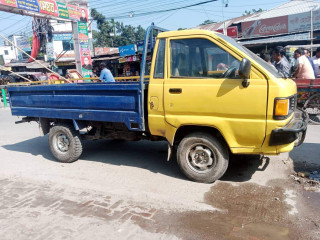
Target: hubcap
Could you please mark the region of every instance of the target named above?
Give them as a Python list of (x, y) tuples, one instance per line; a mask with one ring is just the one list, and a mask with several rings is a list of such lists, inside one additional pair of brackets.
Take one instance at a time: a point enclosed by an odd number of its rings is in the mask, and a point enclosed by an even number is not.
[(214, 157), (212, 152), (208, 147), (201, 145), (197, 145), (193, 147), (192, 147), (187, 156), (188, 158), (188, 164), (195, 170), (199, 172), (202, 172), (210, 170), (213, 166), (214, 162)]
[(68, 138), (65, 134), (61, 134), (56, 137), (56, 145), (59, 151), (60, 150), (62, 152), (67, 152), (69, 149), (70, 142)]

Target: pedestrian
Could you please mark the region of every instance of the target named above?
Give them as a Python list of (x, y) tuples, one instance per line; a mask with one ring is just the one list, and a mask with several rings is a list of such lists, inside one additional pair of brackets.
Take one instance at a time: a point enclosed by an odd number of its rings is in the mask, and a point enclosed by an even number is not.
[(107, 68), (105, 63), (101, 63), (100, 66), (101, 70), (100, 77), (100, 81), (107, 82), (115, 82), (115, 80), (110, 70)]
[(314, 64), (313, 60), (310, 56), (311, 54), (309, 50), (308, 49), (304, 49), (305, 56), (306, 56), (311, 64), (312, 67), (314, 72), (315, 78), (317, 78), (317, 74), (315, 65)]
[(276, 67), (272, 64), (271, 59), (271, 55), (269, 53), (265, 53), (263, 56), (264, 60), (270, 65), (275, 68)]
[(298, 48), (294, 53), (294, 57), (297, 61), (297, 69), (294, 75), (293, 76), (294, 78), (305, 79), (315, 79), (314, 71), (313, 70), (311, 64), (306, 56), (305, 56), (303, 48)]
[(320, 74), (320, 48), (319, 46), (316, 50), (316, 54), (313, 58), (312, 56), (313, 64), (314, 62), (317, 78)]
[(272, 52), (272, 57), (274, 61), (274, 63), (273, 63), (276, 69), (285, 77), (290, 77), (290, 64), (287, 59), (285, 55), (285, 51), (283, 47), (279, 46), (275, 48), (274, 48)]

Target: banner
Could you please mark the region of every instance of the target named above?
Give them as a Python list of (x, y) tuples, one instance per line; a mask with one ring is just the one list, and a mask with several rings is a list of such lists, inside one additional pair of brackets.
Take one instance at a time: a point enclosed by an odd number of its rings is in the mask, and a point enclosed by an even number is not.
[(21, 36), (21, 37), (16, 38), (16, 45), (20, 48), (25, 51), (31, 51), (31, 47), (30, 40), (26, 37)]
[(119, 50), (118, 48), (114, 48), (100, 47), (96, 47), (95, 50), (95, 54), (96, 56), (107, 55), (119, 54)]
[[(235, 27), (231, 27), (227, 28), (227, 36), (231, 37), (232, 38), (238, 38), (238, 30), (237, 26), (233, 26)], [(223, 34), (223, 32), (224, 34), (223, 29), (217, 29), (219, 30), (215, 30), (215, 31)]]
[(63, 3), (58, 1), (52, 0), (0, 0), (0, 5), (8, 6), (16, 8), (33, 12), (41, 13), (41, 14), (53, 16), (65, 19), (68, 19), (83, 22), (88, 22), (88, 9), (80, 7)]
[(90, 77), (92, 74), (92, 69), (93, 69), (91, 56), (90, 47), (89, 36), (88, 32), (87, 23), (83, 22), (78, 22), (78, 28), (80, 47), (81, 64), (82, 68), (82, 75), (85, 77)]
[[(311, 29), (311, 12), (307, 12), (298, 14), (290, 15), (289, 16), (289, 31), (290, 33), (295, 32), (310, 31)], [(314, 30), (316, 30), (320, 29), (320, 10), (318, 10), (313, 12), (313, 24)]]
[(0, 0), (0, 4), (7, 5), (5, 6), (17, 7), (17, 1), (15, 0)]
[(242, 33), (244, 38), (257, 37), (273, 35), (284, 34), (288, 33), (288, 16), (282, 16), (280, 17), (272, 18), (246, 22), (241, 23), (242, 27)]
[(17, 2), (18, 8), (30, 11), (36, 12), (40, 12), (40, 9), (39, 4), (37, 0), (17, 0)]
[(40, 12), (46, 14), (46, 15), (50, 15), (54, 16), (59, 17), (59, 14), (56, 2), (53, 0), (39, 0), (40, 10)]
[(53, 41), (72, 41), (73, 39), (73, 34), (71, 33), (55, 33), (57, 34), (53, 34)]

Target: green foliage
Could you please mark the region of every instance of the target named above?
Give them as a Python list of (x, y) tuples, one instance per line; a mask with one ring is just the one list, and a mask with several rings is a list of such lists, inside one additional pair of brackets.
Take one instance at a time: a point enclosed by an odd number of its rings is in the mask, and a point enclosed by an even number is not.
[(210, 20), (205, 20), (204, 22), (199, 25), (206, 25), (216, 23), (216, 21)]
[(97, 26), (98, 30), (93, 30), (93, 41), (94, 47), (110, 47), (114, 46), (115, 47), (128, 45), (144, 39), (145, 29), (140, 26), (136, 27), (129, 25), (125, 25), (121, 22), (113, 21), (107, 21), (104, 15), (100, 13), (95, 9), (92, 9), (91, 14), (93, 19), (97, 22)]
[(243, 16), (250, 15), (256, 13), (263, 12), (263, 9), (259, 8), (260, 9), (253, 9), (248, 11), (246, 10), (244, 14), (243, 15)]

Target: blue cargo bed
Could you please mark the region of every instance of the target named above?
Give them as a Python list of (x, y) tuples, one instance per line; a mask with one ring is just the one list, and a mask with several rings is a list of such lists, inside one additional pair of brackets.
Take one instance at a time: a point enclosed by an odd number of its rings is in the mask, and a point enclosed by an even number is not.
[(8, 87), (12, 112), (12, 115), (42, 118), (59, 119), (82, 120), (105, 122), (125, 123), (129, 130), (136, 131), (140, 131), (144, 130), (140, 87), (139, 83), (96, 83), (92, 84), (74, 84), (52, 85), (34, 86)]

